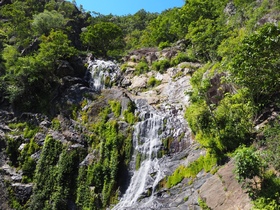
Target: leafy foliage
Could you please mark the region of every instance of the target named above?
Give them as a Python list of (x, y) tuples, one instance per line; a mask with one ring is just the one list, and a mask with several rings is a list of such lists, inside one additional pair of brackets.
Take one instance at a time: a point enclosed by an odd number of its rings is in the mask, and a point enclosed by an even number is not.
[(123, 34), (121, 28), (115, 24), (110, 22), (102, 22), (94, 25), (91, 25), (86, 28), (86, 30), (81, 33), (81, 39), (83, 43), (89, 47), (89, 49), (93, 50), (97, 55), (106, 56), (109, 50), (123, 49), (123, 43), (124, 45), (123, 38)]
[(262, 178), (263, 168), (262, 161), (260, 155), (251, 147), (241, 147), (235, 151), (235, 162), (236, 168), (235, 172), (237, 175), (237, 180), (240, 182), (246, 182), (247, 179), (252, 179), (257, 176)]
[(158, 86), (161, 82), (162, 81), (158, 80), (153, 76), (149, 78), (147, 82), (147, 86), (150, 87)]
[(140, 41), (143, 46), (157, 46), (161, 43), (166, 42), (172, 43), (177, 40), (182, 39), (185, 31), (181, 24), (180, 25), (181, 12), (178, 8), (174, 8), (174, 9), (167, 10), (165, 11), (155, 19), (150, 22), (146, 29), (146, 30), (143, 31), (143, 35), (141, 37)]
[(39, 52), (37, 56), (38, 61), (47, 68), (50, 68), (57, 64), (58, 60), (62, 59), (66, 59), (76, 54), (76, 50), (75, 48), (71, 46), (71, 43), (66, 34), (65, 34), (61, 31), (56, 31), (52, 30), (49, 35), (50, 36), (42, 36), (42, 42), (40, 46)]
[(191, 163), (187, 166), (181, 166), (176, 169), (172, 175), (167, 177), (167, 181), (166, 186), (168, 188), (170, 188), (176, 185), (181, 182), (184, 178), (190, 178), (194, 179), (199, 172), (204, 169), (206, 173), (207, 172), (208, 172), (216, 165), (217, 159), (213, 156), (208, 153), (204, 156), (200, 156), (198, 159)]
[(148, 72), (149, 68), (148, 64), (144, 61), (139, 62), (136, 66), (135, 69), (136, 76), (137, 75), (138, 75)]
[(81, 152), (77, 149), (70, 150), (67, 147), (63, 146), (61, 142), (54, 139), (50, 136), (46, 136), (45, 142), (40, 158), (36, 168), (34, 181), (35, 183), (33, 196), (31, 197), (30, 208), (33, 209), (67, 209), (67, 200), (74, 197), (74, 188), (76, 185), (76, 178), (78, 174), (78, 169), (77, 167), (82, 157)]
[[(96, 149), (98, 149), (98, 158), (88, 165), (81, 167), (79, 171), (77, 195), (76, 202), (80, 208), (100, 209), (100, 207), (105, 207), (110, 203), (116, 202), (115, 193), (119, 185), (121, 178), (122, 170), (126, 170), (126, 164), (128, 164), (131, 157), (131, 147), (132, 147), (130, 131), (128, 129), (126, 137), (119, 129), (119, 126), (115, 120), (109, 120), (108, 115), (113, 112), (117, 111), (118, 117), (120, 116), (119, 109), (117, 109), (119, 102), (115, 101), (116, 102), (109, 102), (111, 109), (103, 109), (99, 115), (100, 117), (97, 123), (93, 124), (91, 128), (95, 134), (92, 140), (92, 146)], [(129, 105), (129, 114), (132, 109), (131, 105)]]
[(35, 33), (35, 34), (40, 36), (40, 35), (44, 34), (47, 35), (52, 31), (50, 30), (55, 30), (64, 28), (67, 22), (67, 21), (62, 14), (61, 14), (55, 10), (50, 11), (46, 10), (45, 11), (36, 15), (34, 15), (34, 19), (32, 23), (31, 24), (32, 29)]
[(161, 72), (159, 73), (163, 73), (167, 70), (166, 69), (170, 67), (170, 61), (166, 59), (164, 59), (157, 61), (153, 62), (152, 67), (154, 69), (157, 71)]
[(189, 26), (188, 29), (188, 33), (185, 39), (189, 39), (192, 45), (192, 49), (197, 58), (199, 58), (203, 60), (209, 60), (213, 61), (215, 60), (219, 60), (219, 59), (217, 55), (217, 48), (224, 37), (224, 28), (220, 28), (219, 26), (214, 20), (208, 19), (199, 18), (196, 22), (192, 22)]
[(273, 171), (269, 170), (264, 173), (263, 179), (261, 185), (261, 189), (255, 193), (254, 197), (255, 199), (253, 203), (254, 204), (254, 208), (253, 209), (279, 209), (280, 205), (279, 194), (280, 196), (280, 191), (279, 189), (280, 185), (280, 181), (279, 177), (277, 177)]
[(254, 107), (250, 101), (246, 90), (241, 90), (237, 93), (232, 95), (228, 94), (221, 100), (219, 105), (215, 107), (200, 99), (192, 104), (186, 111), (185, 115), (187, 119), (192, 130), (196, 135), (197, 140), (204, 146), (219, 156), (226, 151), (234, 151), (238, 147), (243, 144), (250, 142), (250, 136), (252, 133), (253, 126), (252, 121), (254, 114)]
[(280, 29), (276, 26), (272, 24), (266, 24), (254, 33), (246, 37), (242, 42), (240, 48), (235, 56), (232, 61), (231, 67), (231, 71), (235, 77), (235, 81), (239, 84), (248, 88), (252, 95), (256, 103), (261, 103), (271, 99), (272, 95), (276, 93), (279, 88), (279, 83), (277, 79), (275, 79), (279, 77), (279, 53), (278, 49), (280, 44), (279, 33), (280, 35)]
[(279, 127), (279, 123), (276, 121), (272, 124), (267, 126), (264, 131), (264, 138), (263, 143), (266, 147), (265, 152), (266, 150), (266, 161), (273, 166), (276, 170), (280, 170), (279, 155), (277, 154), (280, 154), (279, 135), (280, 135), (279, 131), (280, 131)]
[(122, 110), (121, 103), (118, 101), (110, 101), (109, 103), (111, 107), (112, 112), (114, 113), (115, 117), (119, 117), (121, 114), (121, 108)]
[(191, 57), (190, 59), (189, 57), (186, 53), (182, 52), (179, 52), (176, 56), (171, 59), (171, 66), (175, 66), (183, 62), (185, 62), (192, 61)]
[[(60, 77), (60, 72), (56, 72), (55, 69), (58, 65), (60, 59), (65, 59), (73, 56), (76, 52), (75, 48), (70, 45), (67, 35), (60, 31), (51, 31), (49, 36), (42, 36), (42, 40), (38, 54), (19, 57), (19, 53), (11, 46), (8, 46), (4, 51), (4, 57), (7, 61), (6, 70), (7, 74), (3, 78), (4, 82), (7, 83), (6, 94), (12, 104), (16, 105), (21, 104), (20, 110), (27, 110), (31, 108), (34, 110), (42, 110), (51, 96), (53, 88), (55, 88), (58, 84), (58, 77)], [(23, 97), (25, 100), (21, 101)]]

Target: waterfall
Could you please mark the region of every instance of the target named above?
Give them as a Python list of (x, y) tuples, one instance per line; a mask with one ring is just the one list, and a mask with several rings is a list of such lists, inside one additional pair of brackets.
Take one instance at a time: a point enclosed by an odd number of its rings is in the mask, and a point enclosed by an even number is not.
[[(153, 197), (153, 194), (158, 183), (161, 179), (161, 173), (159, 163), (157, 156), (158, 152), (162, 145), (161, 137), (161, 133), (164, 126), (164, 117), (158, 113), (151, 107), (147, 105), (142, 107), (138, 107), (144, 101), (140, 99), (135, 101), (139, 112), (139, 118), (143, 119), (135, 125), (134, 133), (133, 137), (134, 155), (132, 163), (133, 163), (132, 169), (134, 169), (134, 173), (131, 179), (130, 184), (124, 195), (119, 202), (113, 209), (120, 210), (132, 207), (136, 204), (139, 199), (149, 196)], [(141, 164), (138, 170), (135, 169), (136, 157), (137, 155), (141, 155)]]
[(88, 62), (88, 68), (89, 72), (91, 75), (90, 82), (90, 86), (93, 90), (97, 91), (101, 91), (103, 89), (107, 87), (110, 87), (113, 83), (117, 81), (117, 79), (120, 74), (120, 69), (118, 65), (112, 61), (107, 61), (95, 59), (96, 60), (92, 60), (89, 58), (87, 64)]
[[(188, 100), (181, 100), (186, 98), (184, 91), (187, 90), (189, 85), (188, 80), (179, 80), (174, 82), (171, 80), (161, 92), (162, 97), (165, 101), (156, 107), (148, 104), (148, 100), (140, 99), (145, 97), (140, 94), (135, 97), (132, 93), (130, 99), (134, 101), (136, 105), (136, 110), (139, 121), (134, 125), (133, 142), (133, 155), (129, 165), (130, 177), (129, 184), (125, 192), (121, 197), (118, 204), (113, 207), (113, 210), (121, 210), (160, 209), (169, 205), (166, 201), (167, 193), (163, 190), (158, 188), (160, 182), (165, 177), (169, 175), (180, 165), (186, 162), (182, 159), (188, 155), (189, 150), (185, 150), (191, 142), (189, 129), (184, 118), (184, 107)], [(95, 60), (88, 59), (88, 68), (90, 75), (90, 87), (96, 91), (100, 91), (105, 88), (120, 81), (121, 71), (117, 64), (111, 61)], [(166, 152), (166, 148), (168, 151), (168, 155), (161, 156), (162, 152)]]

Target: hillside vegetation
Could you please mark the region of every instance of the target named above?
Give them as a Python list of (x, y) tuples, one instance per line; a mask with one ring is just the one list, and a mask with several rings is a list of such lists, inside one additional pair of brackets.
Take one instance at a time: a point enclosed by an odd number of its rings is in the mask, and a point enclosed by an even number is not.
[[(84, 94), (80, 103), (61, 103), (62, 94), (66, 87), (66, 77), (83, 78), (86, 73), (86, 58), (89, 52), (93, 57), (118, 60), (124, 74), (131, 63), (123, 58), (141, 49), (171, 50), (177, 48), (175, 55), (159, 60), (135, 58), (135, 77), (154, 70), (163, 73), (169, 68), (184, 62), (193, 62), (200, 63), (200, 67), (193, 67), (191, 82), (193, 90), (186, 92), (190, 97), (190, 104), (186, 109), (185, 117), (197, 142), (207, 151), (205, 156), (200, 158), (188, 167), (181, 166), (170, 176), (163, 180), (163, 187), (170, 188), (181, 182), (183, 178), (195, 176), (200, 170), (211, 171), (213, 166), (221, 166), (231, 158), (235, 160), (237, 179), (247, 191), (251, 198), (255, 209), (280, 209), (280, 181), (279, 174), (280, 140), (279, 119), (280, 103), (280, 1), (273, 0), (187, 0), (184, 7), (169, 9), (161, 13), (151, 13), (141, 10), (134, 14), (124, 16), (104, 15), (93, 12), (85, 12), (82, 7), (64, 0), (15, 0), (1, 2), (0, 13), (0, 101), (1, 109), (14, 113), (17, 117), (27, 112), (48, 116), (52, 123), (47, 127), (54, 131), (63, 131), (64, 127), (70, 126), (82, 136), (86, 149), (67, 144), (48, 135), (43, 128), (23, 120), (9, 123), (9, 129), (1, 141), (5, 146), (5, 153), (9, 160), (9, 165), (23, 172), (22, 183), (34, 183), (32, 196), (28, 199), (19, 201), (10, 193), (10, 206), (14, 209), (69, 209), (74, 204), (80, 209), (103, 209), (118, 202), (118, 197), (126, 183), (122, 178), (127, 174), (132, 148), (132, 127), (136, 120), (134, 103), (127, 98), (124, 103), (120, 101), (121, 96), (115, 100), (102, 102), (100, 97), (94, 93)], [(154, 77), (150, 77), (147, 88), (155, 87), (161, 83)], [(44, 133), (44, 145), (35, 141), (37, 133)], [(85, 165), (81, 165), (88, 151), (94, 154)], [(98, 105), (85, 109), (93, 100)], [(19, 151), (19, 146), (28, 140), (23, 149)], [(38, 151), (40, 158), (32, 158)], [(118, 121), (124, 121), (126, 126), (121, 126)], [(58, 114), (62, 114), (66, 119), (61, 120)]]

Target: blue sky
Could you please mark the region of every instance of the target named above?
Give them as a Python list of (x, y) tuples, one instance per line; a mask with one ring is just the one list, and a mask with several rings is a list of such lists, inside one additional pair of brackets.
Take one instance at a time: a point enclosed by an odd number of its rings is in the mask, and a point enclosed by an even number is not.
[(107, 15), (111, 13), (114, 15), (122, 15), (133, 14), (140, 10), (140, 9), (144, 9), (149, 12), (159, 12), (159, 13), (166, 9), (176, 7), (180, 7), (184, 5), (185, 1), (186, 0), (76, 0), (77, 6), (82, 5), (83, 7), (86, 11), (93, 11), (98, 12), (102, 14)]

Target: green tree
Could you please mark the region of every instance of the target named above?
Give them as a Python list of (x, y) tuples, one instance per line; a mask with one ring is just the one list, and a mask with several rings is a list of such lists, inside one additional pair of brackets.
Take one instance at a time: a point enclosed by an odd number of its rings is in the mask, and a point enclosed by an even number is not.
[(256, 103), (263, 103), (269, 101), (274, 94), (279, 92), (280, 84), (279, 80), (280, 74), (280, 53), (278, 49), (280, 48), (280, 28), (272, 24), (266, 24), (254, 33), (244, 38), (242, 42), (238, 51), (235, 56), (232, 60), (230, 67), (231, 71), (234, 75), (235, 82), (243, 86), (248, 88), (252, 95)]
[(61, 31), (51, 31), (50, 36), (42, 36), (38, 54), (21, 57), (15, 48), (11, 46), (7, 46), (4, 51), (4, 58), (6, 58), (6, 73), (2, 78), (6, 85), (6, 93), (10, 101), (14, 106), (16, 108), (23, 110), (46, 110), (48, 101), (49, 101), (53, 90), (58, 86), (60, 74), (56, 70), (60, 60), (69, 58), (69, 57), (74, 55), (76, 51), (74, 47), (71, 46), (67, 36)]
[(186, 39), (190, 41), (192, 45), (192, 49), (197, 57), (203, 60), (210, 61), (218, 60), (219, 58), (217, 54), (217, 49), (219, 45), (225, 37), (225, 33), (226, 27), (220, 27), (215, 20), (207, 19), (200, 18), (196, 21), (191, 23), (188, 28), (188, 34), (186, 35)]
[[(257, 177), (262, 178), (264, 171), (264, 163), (261, 157), (259, 152), (255, 151), (255, 149), (251, 147), (247, 147), (243, 146), (236, 150), (234, 158), (235, 160), (235, 171), (237, 178), (238, 182), (245, 184), (245, 187), (249, 187), (252, 183), (249, 181), (255, 178), (253, 177)], [(252, 184), (256, 184), (255, 182)]]
[(76, 54), (76, 50), (72, 45), (71, 47), (71, 42), (68, 38), (68, 36), (61, 31), (60, 30), (56, 31), (52, 30), (48, 36), (44, 36), (44, 34), (41, 38), (41, 42), (42, 41), (40, 45), (39, 52), (36, 58), (39, 64), (40, 63), (44, 65), (42, 66), (51, 67), (53, 71), (53, 67), (57, 65), (57, 62), (61, 59), (66, 59)]
[(30, 29), (30, 15), (28, 11), (29, 9), (29, 5), (28, 7), (27, 2), (15, 1), (14, 3), (5, 5), (3, 7), (1, 6), (0, 12), (2, 17), (7, 19), (8, 20), (1, 24), (3, 29), (5, 30), (7, 37), (8, 40), (14, 44), (17, 44), (17, 46), (21, 46), (25, 47), (29, 45), (30, 43), (31, 32)]
[(175, 9), (166, 10), (155, 19), (151, 21), (147, 27), (143, 32), (143, 34), (140, 41), (142, 47), (143, 46), (157, 46), (162, 42), (168, 42), (173, 43), (173, 42), (183, 38), (186, 31), (186, 29), (182, 27), (181, 21), (180, 20), (181, 10), (177, 8), (173, 8)]
[(46, 10), (45, 11), (36, 15), (34, 15), (33, 20), (33, 21), (31, 24), (33, 30), (35, 34), (35, 35), (39, 35), (39, 36), (43, 34), (48, 35), (51, 31), (52, 30), (60, 29), (64, 28), (67, 22), (67, 18), (66, 20), (63, 15), (58, 12), (54, 10), (50, 11)]
[(86, 30), (81, 33), (81, 39), (84, 44), (88, 46), (90, 50), (93, 50), (95, 54), (103, 56), (107, 56), (108, 55), (108, 51), (113, 50), (121, 49), (124, 47), (123, 34), (123, 33), (120, 27), (113, 23), (107, 22), (102, 22), (94, 25), (91, 25), (86, 28)]
[(247, 90), (239, 90), (238, 93), (231, 95), (230, 94), (226, 95), (224, 99), (222, 99), (218, 107), (213, 111), (214, 123), (212, 133), (216, 133), (222, 146), (224, 151), (232, 151), (242, 144), (246, 144), (246, 143), (250, 142), (250, 138), (253, 131), (253, 127), (254, 107), (250, 99), (249, 94)]

